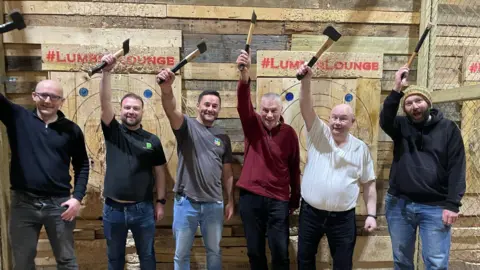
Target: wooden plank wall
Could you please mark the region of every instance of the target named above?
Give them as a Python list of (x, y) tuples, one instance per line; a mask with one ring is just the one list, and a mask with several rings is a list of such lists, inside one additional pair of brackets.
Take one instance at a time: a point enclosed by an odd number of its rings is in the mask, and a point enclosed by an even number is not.
[[(8, 98), (19, 104), (30, 107), (32, 103), (29, 92), (33, 90), (38, 81), (50, 77), (48, 70), (42, 69), (42, 44), (98, 45), (102, 40), (110, 46), (116, 46), (129, 35), (135, 35), (131, 42), (143, 41), (146, 46), (161, 47), (174, 47), (175, 38), (167, 35), (153, 35), (146, 30), (181, 30), (180, 57), (187, 55), (201, 38), (207, 40), (208, 52), (182, 70), (182, 102), (185, 113), (193, 116), (197, 97), (201, 90), (211, 89), (220, 91), (224, 102), (218, 125), (224, 127), (231, 137), (237, 163), (234, 168), (235, 180), (239, 177), (243, 155), (243, 135), (236, 110), (235, 87), (238, 76), (234, 62), (245, 41), (253, 6), (258, 17), (252, 44), (254, 65), (257, 50), (303, 50), (321, 45), (321, 33), (327, 25), (333, 25), (344, 37), (331, 50), (338, 52), (366, 52), (383, 53), (383, 74), (381, 79), (382, 101), (393, 85), (395, 71), (405, 64), (419, 34), (420, 12), (420, 1), (412, 0), (365, 0), (351, 1), (303, 0), (299, 1), (279, 0), (249, 0), (241, 1), (185, 0), (165, 1), (106, 0), (81, 2), (67, 1), (6, 1), (4, 13), (18, 7), (24, 15), (28, 27), (25, 31), (12, 33), (4, 36), (5, 67), (8, 80), (5, 85)], [(358, 237), (354, 260), (356, 269), (392, 269), (391, 249), (384, 214), (384, 195), (387, 188), (389, 168), (392, 161), (392, 143), (380, 130), (377, 151), (379, 231), (369, 234), (362, 230), (365, 216), (358, 215)], [(79, 218), (75, 234), (77, 255), (82, 269), (106, 269), (105, 241), (98, 210)], [(240, 218), (237, 214), (224, 228), (222, 244), (225, 269), (247, 269), (248, 259)], [(171, 230), (171, 212), (159, 225), (155, 244), (159, 269), (172, 269), (174, 246)], [(461, 237), (465, 231), (476, 232), (477, 214), (473, 212), (459, 223), (460, 228), (455, 230), (453, 241), (467, 249), (478, 249), (478, 241)], [(55, 262), (46, 235), (42, 233), (38, 248), (37, 265), (44, 269), (54, 269)], [(204, 249), (200, 238), (195, 240), (191, 262), (199, 269), (205, 269)], [(328, 246), (324, 238), (321, 244), (318, 257), (319, 267), (328, 268), (331, 262), (328, 253)], [(460, 260), (468, 261), (480, 257), (475, 251), (467, 253), (454, 251), (452, 264), (463, 264)], [(294, 214), (292, 221), (291, 262), (294, 269), (296, 244), (295, 239), (298, 216)], [(137, 269), (138, 263), (134, 248), (130, 246), (126, 249), (129, 269)], [(416, 61), (409, 78), (410, 83), (416, 82)], [(446, 7), (457, 8), (455, 1), (441, 0)], [(457, 63), (454, 55), (438, 55), (451, 58), (451, 63)], [(142, 73), (156, 73), (154, 67)], [(115, 31), (123, 31), (123, 35), (113, 35)], [(251, 84), (256, 90), (256, 76)], [(462, 27), (460, 33), (466, 33)]]

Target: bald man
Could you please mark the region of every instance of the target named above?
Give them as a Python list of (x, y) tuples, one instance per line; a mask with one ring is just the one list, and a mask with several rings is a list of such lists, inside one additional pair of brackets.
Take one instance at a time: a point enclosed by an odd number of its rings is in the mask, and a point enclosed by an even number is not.
[[(57, 81), (45, 80), (38, 83), (32, 96), (36, 106), (34, 110), (28, 110), (8, 100), (0, 93), (0, 119), (6, 127), (11, 151), (11, 168), (10, 172), (11, 192), (11, 210), (9, 222), (9, 232), (13, 256), (13, 270), (35, 270), (35, 257), (40, 230), (44, 225), (57, 263), (57, 269), (78, 269), (74, 249), (73, 230), (75, 226), (75, 218), (79, 212), (81, 201), (85, 195), (89, 172), (89, 163), (85, 145), (83, 132), (78, 125), (67, 119), (60, 109), (65, 99), (62, 87)], [(73, 193), (70, 192), (71, 188), (70, 165), (73, 165), (74, 177)]]
[(364, 229), (369, 232), (373, 231), (376, 227), (376, 193), (374, 165), (367, 145), (349, 132), (355, 121), (353, 110), (349, 105), (345, 104), (336, 105), (331, 111), (327, 126), (316, 114), (312, 104), (310, 88), (311, 84), (312, 70), (305, 64), (297, 72), (306, 76), (301, 80), (300, 105), (301, 113), (304, 120), (307, 133), (307, 162), (302, 179), (301, 190), (302, 199), (300, 209), (299, 224), (298, 253), (298, 270), (316, 269), (316, 255), (319, 243), (324, 234), (326, 234), (333, 260), (333, 269), (352, 269), (352, 260), (356, 237), (355, 207), (359, 193), (359, 183), (363, 185), (364, 199), (368, 215), (366, 219)]

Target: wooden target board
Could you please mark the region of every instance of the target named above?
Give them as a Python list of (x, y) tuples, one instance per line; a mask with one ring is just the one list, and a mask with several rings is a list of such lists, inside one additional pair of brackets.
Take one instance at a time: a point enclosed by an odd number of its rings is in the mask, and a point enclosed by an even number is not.
[[(100, 121), (101, 113), (99, 93), (100, 75), (97, 74), (88, 79), (83, 72), (50, 72), (50, 78), (59, 81), (63, 86), (66, 99), (62, 110), (68, 118), (76, 122), (84, 132), (87, 151), (90, 161), (90, 173), (87, 191), (87, 195), (84, 200), (80, 216), (84, 218), (96, 218), (102, 215), (103, 202), (102, 197), (104, 178), (106, 168), (105, 159), (106, 150)], [(135, 74), (112, 74), (112, 102), (117, 120), (120, 120), (120, 100), (127, 92), (132, 92), (142, 97), (144, 104), (144, 111), (142, 123), (144, 129), (156, 135), (160, 138), (168, 164), (167, 185), (167, 192), (172, 189), (177, 165), (176, 141), (168, 120), (162, 107), (160, 90), (155, 80), (155, 75)], [(181, 109), (181, 76), (175, 79), (173, 90), (177, 99), (177, 107)]]

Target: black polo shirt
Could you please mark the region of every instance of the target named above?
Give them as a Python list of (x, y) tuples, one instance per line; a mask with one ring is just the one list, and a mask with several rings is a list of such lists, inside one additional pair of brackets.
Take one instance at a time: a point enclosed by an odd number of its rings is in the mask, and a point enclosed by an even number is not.
[(161, 142), (157, 136), (142, 129), (142, 127), (136, 130), (131, 130), (118, 122), (114, 117), (108, 127), (101, 121), (106, 147), (106, 172), (104, 182), (104, 197), (108, 197), (113, 199), (131, 201), (149, 201), (153, 200), (154, 176), (154, 167), (165, 164), (166, 160)]

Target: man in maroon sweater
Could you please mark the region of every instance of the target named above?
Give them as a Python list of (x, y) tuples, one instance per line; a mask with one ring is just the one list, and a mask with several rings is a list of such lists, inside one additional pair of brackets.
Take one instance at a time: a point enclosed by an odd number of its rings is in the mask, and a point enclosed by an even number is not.
[(242, 172), (237, 184), (240, 189), (239, 209), (247, 242), (247, 248), (251, 269), (260, 270), (268, 269), (265, 251), (265, 234), (267, 233), (269, 246), (272, 256), (272, 269), (278, 270), (289, 269), (289, 256), (288, 252), (289, 234), (289, 215), (299, 206), (300, 190), (300, 158), (298, 137), (294, 129), (283, 122), (282, 114), (282, 103), (279, 95), (272, 93), (268, 93), (262, 96), (260, 107), (260, 114), (256, 113), (251, 102), (249, 69), (251, 61), (249, 54), (243, 50), (236, 63), (246, 65), (241, 73), (237, 88), (237, 109), (240, 117), (245, 138), (245, 154)]

